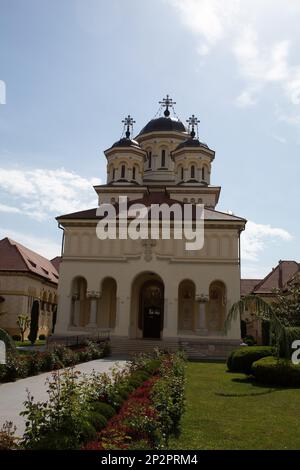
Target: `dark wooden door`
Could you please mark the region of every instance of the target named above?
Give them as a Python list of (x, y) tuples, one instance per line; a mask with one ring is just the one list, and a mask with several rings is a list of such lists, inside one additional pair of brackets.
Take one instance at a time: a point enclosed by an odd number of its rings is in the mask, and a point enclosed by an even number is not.
[(162, 283), (158, 281), (148, 281), (142, 286), (141, 293), (141, 306), (143, 322), (143, 338), (160, 338), (163, 326), (163, 322), (164, 292), (164, 287)]

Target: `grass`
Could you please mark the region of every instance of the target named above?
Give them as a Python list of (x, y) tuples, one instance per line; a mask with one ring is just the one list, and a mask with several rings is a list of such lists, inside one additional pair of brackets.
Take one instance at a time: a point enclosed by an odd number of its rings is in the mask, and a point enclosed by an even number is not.
[(245, 375), (226, 372), (226, 365), (214, 363), (187, 363), (187, 381), (186, 394), (187, 402), (186, 411), (182, 419), (181, 435), (177, 438), (171, 438), (168, 449), (189, 450), (194, 449), (199, 450), (208, 449), (228, 450), (237, 449), (253, 450), (300, 449), (300, 428), (299, 424), (300, 408), (300, 389), (271, 388), (257, 385), (254, 381), (249, 380)]
[[(15, 341), (15, 345), (18, 347), (19, 346), (25, 347), (26, 346), (32, 346), (31, 342), (28, 340), (23, 341), (25, 342), (19, 341)], [(44, 340), (36, 340), (36, 343), (35, 341), (34, 346), (40, 346), (45, 345), (46, 341)]]

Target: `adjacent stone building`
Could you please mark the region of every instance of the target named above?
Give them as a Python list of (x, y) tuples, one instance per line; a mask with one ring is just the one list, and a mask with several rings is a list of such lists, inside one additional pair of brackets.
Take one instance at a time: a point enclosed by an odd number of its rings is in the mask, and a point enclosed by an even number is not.
[(47, 335), (52, 332), (56, 320), (58, 273), (59, 257), (55, 259), (55, 266), (51, 261), (32, 251), (20, 244), (8, 238), (5, 238), (0, 241), (0, 327), (6, 330), (12, 335), (19, 334), (19, 330), (17, 326), (17, 321), (18, 315), (27, 315), (30, 319), (33, 306), (38, 307), (39, 311), (39, 334)]

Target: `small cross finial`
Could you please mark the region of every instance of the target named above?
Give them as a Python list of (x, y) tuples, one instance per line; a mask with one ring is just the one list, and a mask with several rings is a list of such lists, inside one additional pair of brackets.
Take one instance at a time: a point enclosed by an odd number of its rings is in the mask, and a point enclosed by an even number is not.
[(135, 122), (133, 118), (129, 115), (123, 119), (122, 122), (124, 125), (124, 129), (126, 126), (126, 134), (125, 132), (126, 138), (128, 138), (130, 137), (130, 129), (133, 130), (133, 125)]
[(176, 104), (177, 103), (173, 101), (172, 98), (171, 99), (167, 93), (166, 98), (165, 98), (161, 101), (159, 101), (159, 104), (166, 108), (164, 112), (165, 117), (168, 117), (170, 114), (169, 107), (174, 107), (172, 106)]
[(196, 134), (195, 131), (195, 126), (197, 130), (197, 135), (198, 133), (198, 125), (200, 122), (197, 117), (193, 114), (186, 122), (189, 124), (189, 128), (191, 137), (194, 138)]

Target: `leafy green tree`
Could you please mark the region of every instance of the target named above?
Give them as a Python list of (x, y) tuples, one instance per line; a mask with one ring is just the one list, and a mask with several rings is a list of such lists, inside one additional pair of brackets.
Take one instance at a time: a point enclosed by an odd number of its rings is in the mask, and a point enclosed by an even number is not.
[(25, 333), (29, 327), (30, 325), (30, 320), (28, 316), (26, 315), (19, 315), (17, 320), (17, 324), (19, 328), (21, 336), (21, 341), (24, 342), (24, 337)]
[(281, 354), (288, 356), (290, 354), (291, 342), (299, 335), (297, 326), (300, 326), (300, 281), (298, 277), (297, 279), (283, 290), (274, 290), (274, 296), (273, 301), (269, 303), (257, 295), (252, 295), (246, 296), (232, 306), (227, 317), (225, 324), (225, 328), (227, 331), (232, 321), (242, 317), (245, 314), (251, 310), (251, 317), (264, 321), (270, 321), (270, 330), (271, 342), (276, 348), (278, 356)]

